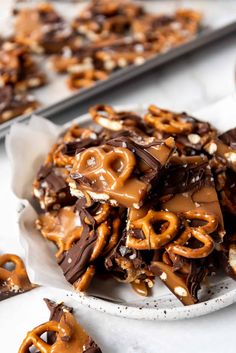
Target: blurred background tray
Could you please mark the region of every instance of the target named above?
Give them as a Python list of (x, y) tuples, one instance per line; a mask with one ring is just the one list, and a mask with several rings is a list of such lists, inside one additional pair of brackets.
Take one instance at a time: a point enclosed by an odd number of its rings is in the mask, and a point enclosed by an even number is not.
[[(46, 72), (49, 82), (46, 86), (38, 89), (33, 92), (37, 99), (42, 103), (42, 107), (34, 112), (48, 118), (55, 117), (56, 114), (84, 101), (106, 90), (122, 83), (148, 71), (153, 68), (163, 65), (180, 56), (191, 52), (223, 37), (235, 31), (236, 33), (236, 2), (232, 1), (180, 1), (182, 0), (174, 1), (163, 0), (155, 1), (151, 1), (142, 1), (142, 5), (149, 11), (170, 13), (181, 7), (194, 9), (202, 11), (204, 16), (203, 23), (203, 30), (189, 42), (162, 54), (159, 54), (148, 60), (144, 64), (137, 66), (130, 66), (115, 72), (111, 74), (107, 80), (98, 82), (92, 87), (88, 89), (82, 89), (75, 93), (68, 89), (65, 82), (66, 75), (59, 75), (53, 72), (46, 67)], [(59, 1), (53, 3), (59, 13), (60, 13), (69, 20), (77, 14), (82, 7), (86, 5), (89, 1), (84, 1), (76, 4), (71, 2)], [(22, 121), (27, 121), (30, 115), (23, 115), (6, 122), (0, 125), (0, 137), (4, 137), (12, 123)]]

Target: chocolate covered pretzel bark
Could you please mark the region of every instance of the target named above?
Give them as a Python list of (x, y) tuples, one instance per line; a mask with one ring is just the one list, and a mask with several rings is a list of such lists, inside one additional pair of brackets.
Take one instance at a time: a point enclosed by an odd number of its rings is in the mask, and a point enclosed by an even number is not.
[[(222, 194), (228, 192), (227, 185), (233, 190), (234, 171), (232, 159), (227, 160), (228, 152), (234, 152), (234, 130), (216, 138), (217, 132), (209, 123), (198, 120), (187, 115), (164, 111), (152, 106), (143, 115), (130, 111), (116, 111), (112, 106), (98, 105), (89, 109), (93, 120), (98, 126), (94, 128), (83, 129), (73, 125), (56, 143), (49, 154), (45, 164), (49, 163), (53, 173), (58, 173), (58, 169), (66, 170), (64, 181), (74, 199), (71, 205), (59, 203), (57, 208), (46, 207), (47, 213), (40, 215), (36, 224), (43, 236), (53, 242), (57, 248), (56, 258), (66, 278), (79, 291), (87, 291), (93, 278), (97, 276), (111, 276), (117, 281), (130, 284), (137, 293), (146, 296), (154, 284), (154, 278), (158, 276), (184, 305), (191, 305), (199, 302), (199, 292), (205, 279), (215, 273), (221, 265), (227, 274), (234, 278), (235, 268), (235, 231), (231, 229), (233, 213), (226, 208)], [(210, 154), (207, 145), (213, 141), (223, 145), (223, 155)], [(53, 187), (49, 183), (46, 190), (51, 193)]]
[(2, 43), (0, 47), (0, 80), (1, 86), (5, 86), (10, 84), (13, 85), (16, 90), (24, 91), (28, 89), (39, 87), (46, 83), (46, 78), (43, 72), (39, 69), (37, 64), (32, 58), (27, 48), (23, 45), (19, 44), (12, 40), (9, 40)]
[(22, 92), (15, 91), (13, 87), (9, 85), (5, 85), (7, 86), (0, 87), (0, 123), (3, 123), (20, 115), (26, 114), (30, 113), (39, 107), (39, 104), (35, 98), (30, 94)]
[(63, 18), (59, 15), (51, 4), (46, 3), (42, 3), (33, 8), (23, 8), (15, 11), (15, 37), (16, 41), (29, 47), (33, 52), (50, 54), (60, 52), (63, 47), (68, 44), (73, 36), (73, 32), (69, 24), (67, 24)]
[(215, 234), (215, 239), (221, 241), (225, 234), (223, 217), (216, 190), (214, 180), (209, 163), (206, 157), (196, 156), (194, 157), (175, 157), (171, 160), (167, 170), (167, 174), (163, 183), (163, 195), (162, 208), (171, 212), (180, 213), (191, 211), (193, 211), (195, 215), (204, 213), (212, 215), (216, 218), (217, 228), (214, 230)]
[(57, 210), (65, 206), (75, 205), (76, 199), (70, 192), (68, 180), (71, 168), (74, 161), (74, 157), (77, 151), (79, 151), (96, 143), (97, 134), (89, 129), (84, 129), (75, 124), (67, 130), (63, 136), (59, 138), (57, 143), (51, 149), (44, 163), (39, 170), (33, 184), (33, 191), (34, 195), (39, 201), (40, 205), (43, 210)]
[[(67, 352), (88, 353), (101, 353), (101, 350), (95, 342), (77, 321), (73, 315), (73, 309), (67, 306), (62, 303), (58, 304), (50, 300), (44, 299), (50, 311), (50, 318), (48, 322), (38, 326), (31, 331), (28, 332), (19, 349), (19, 353), (25, 353), (32, 349), (37, 349), (37, 352), (43, 353), (48, 352), (63, 353)], [(45, 334), (47, 334), (45, 339)]]
[(81, 222), (81, 229), (82, 229), (80, 238), (68, 251), (63, 253), (58, 262), (63, 271), (64, 275), (69, 282), (74, 285), (74, 288), (82, 292), (87, 290), (95, 274), (97, 260), (103, 257), (115, 247), (119, 239), (120, 233), (120, 224), (119, 215), (117, 210), (112, 210), (109, 204), (95, 204), (89, 207), (86, 207), (86, 200), (80, 200), (76, 203), (78, 208)]
[(180, 10), (171, 15), (152, 14), (147, 12), (144, 7), (131, 1), (103, 0), (93, 1), (72, 21), (72, 26), (77, 34), (64, 50), (53, 58), (51, 62), (54, 69), (58, 72), (70, 72), (69, 83), (71, 88), (84, 88), (84, 85), (71, 85), (73, 75), (86, 75), (87, 71), (92, 72), (93, 75), (103, 80), (104, 74), (109, 75), (115, 71), (125, 68), (132, 65), (140, 65), (144, 64), (146, 60), (156, 55), (167, 51), (191, 39), (199, 31), (202, 16), (199, 12), (188, 10)]

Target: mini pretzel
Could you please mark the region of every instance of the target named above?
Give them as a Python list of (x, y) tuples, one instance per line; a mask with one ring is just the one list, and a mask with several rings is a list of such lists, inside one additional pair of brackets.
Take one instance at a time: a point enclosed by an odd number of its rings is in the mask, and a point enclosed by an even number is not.
[[(41, 353), (51, 353), (55, 352), (56, 353), (55, 348), (56, 344), (57, 346), (57, 341), (52, 345), (46, 343), (40, 336), (47, 332), (55, 332), (59, 334), (60, 334), (60, 326), (58, 322), (54, 321), (50, 321), (48, 322), (43, 324), (37, 327), (33, 330), (29, 332), (23, 341), (20, 348), (18, 353), (26, 353), (30, 352), (30, 347), (35, 347)], [(61, 333), (62, 335), (63, 337), (63, 333)]]
[(56, 255), (57, 259), (61, 256), (63, 252), (69, 250), (73, 244), (75, 242), (80, 239), (83, 227), (77, 225), (77, 220), (79, 216), (75, 214), (74, 207), (64, 207), (58, 211), (48, 212), (39, 216), (38, 220), (36, 222), (36, 226), (41, 232), (44, 237), (49, 240), (55, 243), (58, 248)]
[[(14, 291), (23, 291), (28, 290), (33, 287), (29, 280), (25, 267), (25, 266), (23, 262), (19, 256), (11, 254), (5, 254), (0, 256), (0, 282), (5, 282), (6, 286), (9, 287), (9, 291), (13, 290)], [(12, 263), (15, 265), (15, 269), (11, 271), (6, 269), (3, 266), (7, 263)]]
[(95, 105), (89, 109), (89, 112), (95, 122), (105, 128), (107, 128), (114, 131), (119, 131), (121, 130), (123, 126), (123, 122), (119, 119), (118, 118), (117, 114), (111, 106), (105, 105)]
[(107, 74), (103, 71), (95, 70), (88, 70), (90, 71), (85, 71), (72, 74), (70, 76), (67, 82), (70, 89), (79, 89), (86, 88), (90, 87), (95, 84), (96, 81), (106, 80), (108, 78)]
[(72, 142), (76, 140), (81, 140), (89, 138), (94, 139), (97, 137), (95, 132), (92, 130), (88, 128), (83, 128), (81, 127), (77, 124), (72, 124), (72, 125), (66, 132), (63, 137), (63, 141), (67, 143), (70, 142)]
[(162, 110), (157, 107), (153, 105), (152, 105), (148, 108), (149, 112), (145, 115), (144, 119), (147, 123), (148, 124), (152, 126), (156, 129), (162, 132), (173, 134), (188, 133), (192, 131), (192, 125), (191, 123), (184, 120), (182, 115), (169, 112), (169, 111)]
[[(172, 240), (175, 236), (178, 229), (179, 222), (177, 217), (173, 212), (159, 211), (149, 210), (147, 214), (143, 218), (133, 221), (131, 225), (131, 229), (142, 229), (145, 239), (138, 239), (133, 236), (131, 231), (128, 235), (126, 246), (132, 248), (139, 250), (158, 249)], [(168, 222), (168, 227), (162, 227), (166, 229), (161, 229), (161, 233), (157, 233), (154, 228), (154, 224), (159, 221)]]
[[(167, 245), (167, 250), (170, 254), (173, 253), (187, 258), (194, 259), (202, 258), (206, 257), (213, 251), (214, 247), (214, 242), (210, 236), (202, 229), (200, 227), (196, 228), (191, 228), (189, 227), (185, 229), (185, 230), (177, 240), (172, 244)], [(184, 245), (185, 244), (189, 241), (191, 237), (195, 238), (202, 243), (203, 243), (203, 247), (193, 249)]]
[(188, 220), (198, 220), (206, 222), (208, 222), (204, 225), (202, 225), (198, 227), (206, 233), (210, 233), (209, 234), (215, 231), (218, 225), (218, 221), (216, 217), (213, 214), (207, 213), (204, 211), (199, 210), (199, 211), (190, 210), (183, 213), (181, 214)]
[[(103, 177), (106, 184), (106, 188), (113, 190), (120, 186), (123, 186), (125, 182), (130, 176), (136, 163), (134, 155), (130, 150), (118, 146), (115, 150), (111, 150), (107, 152), (101, 147), (91, 147), (80, 154), (78, 160), (76, 164), (76, 170), (90, 180), (96, 182), (101, 182), (101, 177)], [(116, 171), (114, 165), (117, 162), (122, 165)]]

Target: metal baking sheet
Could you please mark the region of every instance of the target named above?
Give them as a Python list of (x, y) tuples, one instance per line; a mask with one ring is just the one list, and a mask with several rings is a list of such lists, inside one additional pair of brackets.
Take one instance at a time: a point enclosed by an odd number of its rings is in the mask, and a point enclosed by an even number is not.
[[(195, 37), (189, 42), (162, 54), (159, 54), (148, 60), (144, 64), (137, 66), (130, 66), (115, 72), (111, 74), (107, 80), (99, 82), (89, 89), (83, 89), (74, 93), (67, 88), (65, 81), (67, 75), (61, 75), (54, 73), (49, 69), (47, 64), (43, 65), (49, 80), (49, 84), (44, 87), (38, 89), (32, 92), (43, 105), (43, 107), (34, 112), (48, 118), (66, 109), (121, 83), (133, 78), (149, 70), (167, 63), (176, 58), (193, 51), (236, 31), (236, 2), (227, 1), (179, 1), (142, 1), (142, 3), (148, 11), (170, 13), (181, 7), (191, 8), (202, 11), (204, 18), (203, 23), (204, 29)], [(54, 3), (56, 9), (70, 20), (76, 13), (75, 7), (77, 7), (77, 13), (79, 13), (80, 9), (88, 3), (87, 1), (82, 4), (77, 5), (69, 3)], [(6, 122), (0, 125), (0, 137), (3, 137), (7, 132), (11, 124), (21, 121), (27, 121), (31, 114), (29, 115), (23, 115)]]

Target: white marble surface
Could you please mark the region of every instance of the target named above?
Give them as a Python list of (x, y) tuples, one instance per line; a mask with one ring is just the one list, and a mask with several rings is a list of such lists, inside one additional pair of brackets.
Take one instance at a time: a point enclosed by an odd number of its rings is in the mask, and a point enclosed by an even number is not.
[[(88, 106), (97, 102), (102, 102), (113, 104), (153, 103), (175, 109), (196, 110), (226, 95), (231, 93), (235, 90), (234, 73), (236, 58), (236, 35), (232, 35), (223, 40), (184, 58), (173, 62), (161, 69), (155, 70), (119, 87), (82, 104), (78, 107), (61, 115), (58, 121), (63, 122), (80, 113), (85, 112)], [(236, 304), (223, 310), (204, 317), (178, 322), (145, 322), (135, 321), (113, 317), (78, 306), (76, 312), (77, 317), (88, 331), (93, 335), (105, 353), (193, 353), (205, 352), (203, 353), (235, 352), (235, 328)], [(33, 327), (47, 320), (48, 314), (46, 307), (42, 301), (44, 297), (59, 300), (64, 295), (60, 291), (47, 288), (40, 288), (0, 303), (0, 352), (11, 353), (16, 353), (24, 334)], [(0, 218), (1, 222), (0, 233), (0, 252), (13, 252), (24, 255), (17, 239), (17, 202), (10, 191), (10, 166), (7, 160), (3, 143), (1, 141), (0, 146)], [(24, 166), (24, 156), (22, 156), (22, 169)]]

